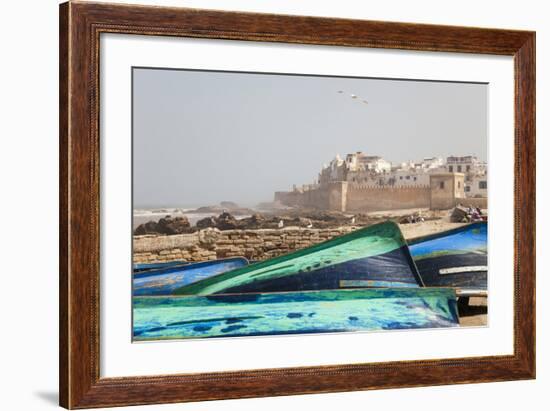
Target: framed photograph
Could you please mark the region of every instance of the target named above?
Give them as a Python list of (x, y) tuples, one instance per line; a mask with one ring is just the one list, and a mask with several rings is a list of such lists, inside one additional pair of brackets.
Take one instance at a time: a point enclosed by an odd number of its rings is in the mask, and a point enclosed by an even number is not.
[(527, 379), (535, 378), (535, 32), (140, 6), (70, 2), (60, 5), (60, 404), (68, 409)]

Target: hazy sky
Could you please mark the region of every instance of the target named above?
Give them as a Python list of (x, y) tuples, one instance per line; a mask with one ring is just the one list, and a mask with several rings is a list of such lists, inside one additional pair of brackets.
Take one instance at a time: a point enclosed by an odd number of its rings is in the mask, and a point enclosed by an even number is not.
[(424, 157), (473, 154), (486, 161), (487, 139), (487, 85), (474, 84), (260, 74), (144, 69), (134, 69), (133, 86), (133, 183), (134, 207), (188, 207), (216, 204), (222, 201), (234, 201), (243, 205), (253, 205), (261, 201), (272, 201), (274, 191), (287, 190), (294, 184), (312, 183), (323, 165), (336, 156), (358, 151), (381, 156), (390, 161), (420, 160)]

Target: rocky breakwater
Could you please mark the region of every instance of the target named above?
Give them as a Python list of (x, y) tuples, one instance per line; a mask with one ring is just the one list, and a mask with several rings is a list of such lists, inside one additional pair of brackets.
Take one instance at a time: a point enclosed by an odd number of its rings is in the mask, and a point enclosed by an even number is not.
[(192, 227), (187, 217), (173, 217), (168, 216), (160, 219), (158, 222), (150, 221), (137, 227), (134, 231), (134, 235), (160, 234), (169, 235), (188, 233), (195, 231)]
[(222, 230), (210, 227), (198, 230), (194, 232), (174, 235), (134, 235), (134, 263), (160, 262), (177, 260), (194, 261), (211, 260), (239, 256), (243, 256), (250, 260), (263, 260), (304, 248), (353, 231), (356, 227), (348, 226), (320, 229), (294, 226), (285, 228), (235, 229)]
[(163, 235), (190, 234), (208, 228), (215, 228), (222, 231), (228, 230), (269, 229), (277, 229), (293, 227), (308, 228), (336, 228), (348, 225), (368, 225), (382, 220), (378, 218), (372, 218), (362, 214), (354, 215), (348, 215), (336, 212), (300, 211), (287, 210), (284, 214), (263, 213), (254, 213), (247, 217), (236, 218), (234, 214), (224, 211), (217, 215), (208, 216), (197, 221), (192, 227), (187, 217), (176, 217), (166, 216), (157, 222), (152, 221), (139, 225), (134, 232), (134, 235), (163, 234)]

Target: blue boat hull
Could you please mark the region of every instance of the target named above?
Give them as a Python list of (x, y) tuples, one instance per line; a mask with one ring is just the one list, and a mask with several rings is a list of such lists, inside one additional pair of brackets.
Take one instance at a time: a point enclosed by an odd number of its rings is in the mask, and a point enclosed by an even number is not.
[(360, 284), (370, 287), (393, 287), (416, 288), (421, 285), (417, 277), (416, 269), (408, 257), (408, 248), (404, 246), (388, 253), (366, 258), (351, 260), (339, 264), (310, 271), (300, 272), (290, 276), (280, 277), (258, 281), (226, 289), (223, 293), (242, 293), (275, 292), (306, 291), (323, 290), (356, 287)]
[(133, 275), (133, 296), (171, 295), (177, 289), (183, 286), (229, 271), (246, 266), (249, 262), (244, 258), (237, 257), (219, 260), (194, 263), (154, 270), (147, 270)]
[(412, 257), (426, 286), (440, 286), (483, 291), (487, 291), (487, 222), (481, 222), (468, 225), (457, 229), (410, 241), (409, 246)]
[(155, 263), (140, 263), (134, 264), (133, 271), (134, 273), (138, 273), (151, 270), (155, 270), (180, 266), (186, 265), (191, 263), (185, 261), (178, 260), (176, 261), (165, 262)]

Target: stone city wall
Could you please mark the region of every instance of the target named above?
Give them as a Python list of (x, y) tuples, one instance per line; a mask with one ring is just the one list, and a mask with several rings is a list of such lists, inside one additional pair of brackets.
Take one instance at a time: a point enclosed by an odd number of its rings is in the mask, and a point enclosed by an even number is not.
[(370, 184), (341, 182), (337, 182), (309, 190), (301, 191), (277, 192), (274, 199), (287, 206), (315, 208), (319, 209), (346, 212), (360, 212), (381, 211), (412, 208), (430, 208), (430, 187), (425, 185), (413, 186), (383, 187)]
[(382, 211), (399, 209), (430, 208), (430, 186), (388, 187), (376, 187), (359, 184), (349, 184), (347, 192), (347, 204), (346, 211), (355, 212), (359, 212)]
[(295, 207), (301, 207), (323, 209), (330, 209), (329, 202), (329, 190), (326, 188), (317, 187), (309, 190), (301, 191), (275, 192), (274, 200), (282, 204)]
[(245, 257), (250, 260), (263, 260), (304, 248), (353, 231), (356, 227), (349, 226), (344, 227), (325, 229), (313, 229), (294, 227), (279, 229), (235, 230), (222, 231), (215, 229), (207, 229), (191, 234), (169, 235), (152, 235), (134, 236), (133, 248), (134, 256), (134, 263), (147, 263), (183, 260), (193, 262), (240, 256)]
[(450, 209), (459, 204), (483, 208), (487, 208), (487, 198), (480, 198), (464, 197), (464, 175), (460, 173), (440, 173), (430, 175), (430, 185), (409, 185), (381, 186), (368, 183), (344, 182), (334, 182), (305, 189), (297, 189), (292, 191), (275, 193), (275, 200), (287, 206), (313, 208), (324, 210), (347, 212), (363, 212), (384, 211), (402, 209), (429, 208), (433, 210), (444, 209)]

